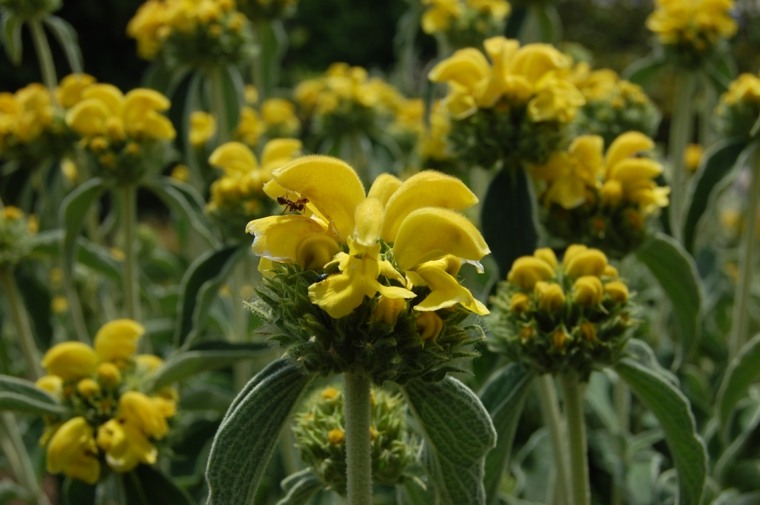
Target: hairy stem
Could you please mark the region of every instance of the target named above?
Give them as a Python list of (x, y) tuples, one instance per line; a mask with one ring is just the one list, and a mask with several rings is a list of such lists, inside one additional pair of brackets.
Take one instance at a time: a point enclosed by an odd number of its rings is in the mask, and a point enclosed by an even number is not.
[(370, 432), (370, 378), (364, 374), (344, 373), (344, 390), (345, 437), (347, 457), (347, 505), (367, 505), (372, 503), (371, 447)]

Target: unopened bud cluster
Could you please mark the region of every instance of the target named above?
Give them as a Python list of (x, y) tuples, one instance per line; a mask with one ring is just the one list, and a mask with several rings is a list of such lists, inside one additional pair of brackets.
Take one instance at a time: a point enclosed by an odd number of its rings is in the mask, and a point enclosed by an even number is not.
[(492, 300), (493, 308), (489, 321), (490, 325), (489, 348), (528, 365), (540, 373), (558, 374), (574, 370), (585, 378), (594, 369), (615, 363), (626, 341), (626, 331), (633, 323), (627, 285), (619, 278), (616, 270), (601, 251), (581, 245), (570, 245), (560, 263), (551, 248), (536, 249), (534, 255), (517, 258), (505, 281), (501, 282)]
[[(346, 458), (345, 427), (342, 392), (333, 387), (328, 387), (314, 393), (304, 409), (296, 418), (293, 429), (298, 447), (304, 460), (327, 487), (342, 495), (346, 493)], [(406, 423), (405, 403), (400, 395), (392, 394), (381, 389), (373, 389), (371, 399), (371, 414), (370, 436), (371, 442), (372, 476), (376, 483), (384, 485), (394, 485), (403, 481), (405, 469), (415, 460), (415, 454), (418, 448), (411, 436)]]

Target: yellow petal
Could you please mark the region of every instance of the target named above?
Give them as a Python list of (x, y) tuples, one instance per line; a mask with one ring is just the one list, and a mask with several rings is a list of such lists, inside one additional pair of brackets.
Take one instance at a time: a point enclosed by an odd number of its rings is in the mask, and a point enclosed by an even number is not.
[(460, 284), (458, 280), (443, 269), (429, 262), (418, 267), (415, 271), (422, 279), (431, 291), (425, 299), (414, 307), (417, 311), (434, 311), (453, 306), (458, 304), (466, 309), (479, 315), (485, 315), (489, 313), (485, 305), (475, 298), (469, 290)]
[(473, 48), (465, 48), (457, 51), (450, 57), (438, 63), (428, 74), (430, 80), (434, 82), (452, 82), (467, 89), (471, 90), (483, 79), (487, 78), (491, 71), (489, 62), (486, 57), (480, 50)]
[(383, 173), (377, 177), (373, 183), (367, 195), (368, 198), (376, 198), (385, 205), (396, 190), (401, 186), (402, 182), (400, 179), (393, 175), (388, 173)]
[(264, 147), (262, 154), (262, 166), (271, 171), (289, 162), (299, 154), (302, 148), (302, 143), (299, 139), (282, 138), (270, 140)]
[(100, 360), (105, 361), (115, 362), (129, 359), (134, 355), (137, 349), (138, 341), (145, 331), (144, 327), (140, 324), (130, 319), (118, 319), (105, 324), (100, 328), (96, 334), (94, 342), (95, 350)]
[(54, 346), (48, 350), (42, 359), (42, 365), (48, 374), (60, 376), (64, 381), (74, 380), (90, 376), (94, 373), (98, 359), (96, 352), (89, 346), (80, 342), (64, 342)]
[(322, 224), (315, 220), (301, 215), (279, 215), (259, 219), (249, 222), (245, 231), (255, 235), (252, 247), (253, 252), (258, 256), (277, 262), (288, 262), (293, 263), (298, 262), (300, 250), (305, 241), (311, 240), (313, 235), (318, 235), (334, 243), (337, 250), (338, 245), (334, 238), (329, 234)]
[(124, 99), (124, 95), (117, 87), (110, 84), (98, 83), (85, 88), (82, 93), (82, 99), (92, 99), (100, 101), (104, 105), (105, 105), (110, 115), (119, 115)]
[(573, 285), (573, 299), (575, 303), (587, 306), (594, 306), (600, 304), (604, 293), (604, 289), (600, 279), (593, 275), (585, 275), (578, 278)]
[(356, 207), (354, 236), (357, 242), (364, 246), (369, 246), (375, 244), (379, 238), (383, 223), (384, 217), (384, 213), (383, 204), (377, 198), (367, 198)]
[(83, 481), (88, 484), (93, 485), (98, 481), (100, 474), (100, 464), (97, 458), (97, 448), (94, 437), (94, 431), (85, 418), (80, 416), (69, 419), (55, 431), (48, 444), (46, 462), (48, 471), (53, 474), (62, 473), (70, 477)]
[(110, 116), (110, 112), (104, 103), (98, 100), (82, 100), (66, 113), (66, 124), (73, 130), (83, 136), (92, 136), (102, 134), (106, 131), (106, 121)]
[(654, 141), (642, 133), (632, 131), (624, 133), (616, 138), (611, 144), (608, 149), (606, 155), (605, 163), (607, 167), (611, 167), (626, 158), (631, 157), (637, 153), (644, 151), (650, 151), (654, 146)]
[(569, 277), (576, 278), (584, 276), (594, 276), (599, 277), (603, 274), (607, 265), (607, 259), (604, 253), (597, 249), (590, 249), (580, 251), (572, 255), (569, 259), (565, 258), (563, 264), (565, 268), (565, 272)]
[(524, 256), (515, 260), (507, 276), (507, 281), (524, 289), (532, 289), (538, 281), (545, 281), (552, 278), (555, 273), (554, 268), (548, 263), (542, 259), (532, 256)]
[(650, 180), (661, 174), (663, 170), (662, 166), (654, 160), (642, 158), (629, 158), (620, 161), (608, 168), (610, 171), (607, 178), (621, 181), (624, 187), (641, 179)]
[(157, 450), (154, 446), (140, 429), (128, 423), (121, 423), (115, 419), (111, 419), (99, 427), (97, 437), (97, 444), (106, 454), (106, 461), (109, 467), (117, 472), (122, 473), (131, 471), (139, 464), (154, 464), (157, 458)]
[(164, 437), (168, 431), (168, 427), (167, 418), (173, 415), (173, 409), (168, 409), (167, 400), (156, 397), (150, 397), (142, 393), (135, 391), (128, 391), (121, 396), (119, 403), (119, 417), (126, 422), (138, 428), (145, 434), (153, 438), (159, 439)]
[(298, 193), (302, 198), (306, 198), (334, 228), (340, 238), (344, 240), (353, 231), (355, 209), (365, 198), (364, 188), (360, 179), (352, 167), (340, 159), (319, 155), (312, 155), (299, 158), (273, 172), (273, 177), (283, 188)]
[(413, 211), (425, 207), (439, 207), (454, 210), (460, 210), (468, 208), (479, 202), (477, 197), (460, 179), (432, 170), (425, 170), (414, 175), (402, 183), (387, 201), (385, 211), (385, 221), (381, 237), (387, 242), (392, 243), (404, 218)]
[(209, 163), (213, 166), (223, 169), (225, 174), (229, 175), (246, 173), (258, 169), (258, 163), (254, 154), (249, 147), (242, 143), (238, 142), (227, 142), (214, 150), (209, 157)]
[(401, 270), (408, 270), (424, 262), (440, 258), (448, 254), (468, 260), (477, 261), (491, 252), (485, 241), (473, 223), (463, 216), (451, 210), (440, 208), (425, 207), (412, 212), (402, 221), (394, 241), (393, 250), (396, 259)]

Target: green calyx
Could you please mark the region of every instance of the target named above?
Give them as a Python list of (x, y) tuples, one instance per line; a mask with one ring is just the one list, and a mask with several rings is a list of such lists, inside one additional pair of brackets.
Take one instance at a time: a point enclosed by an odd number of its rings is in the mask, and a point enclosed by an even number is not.
[(414, 310), (414, 305), (423, 299), (427, 290), (417, 288), (418, 297), (410, 301), (391, 325), (374, 316), (379, 298), (367, 298), (347, 316), (337, 319), (331, 317), (308, 298), (308, 286), (323, 279), (320, 272), (301, 269), (293, 265), (279, 265), (271, 277), (265, 278), (251, 307), (262, 316), (266, 323), (260, 331), (279, 343), (290, 357), (303, 364), (308, 371), (326, 376), (345, 372), (364, 373), (370, 376), (376, 385), (388, 380), (402, 385), (412, 379), (436, 381), (442, 379), (448, 371), (461, 371), (457, 364), (457, 360), (476, 356), (473, 345), (484, 338), (483, 330), (466, 310), (457, 308), (441, 310), (434, 313), (441, 319), (442, 329), (435, 338), (424, 338), (418, 326), (419, 311)]

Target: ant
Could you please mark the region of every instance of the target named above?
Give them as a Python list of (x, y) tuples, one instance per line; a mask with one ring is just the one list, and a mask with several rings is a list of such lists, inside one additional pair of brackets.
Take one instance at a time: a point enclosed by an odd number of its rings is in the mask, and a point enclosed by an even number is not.
[(278, 196), (276, 199), (277, 203), (285, 206), (285, 212), (299, 212), (303, 211), (305, 206), (309, 201), (307, 198), (300, 198), (295, 201), (289, 199), (284, 196)]

